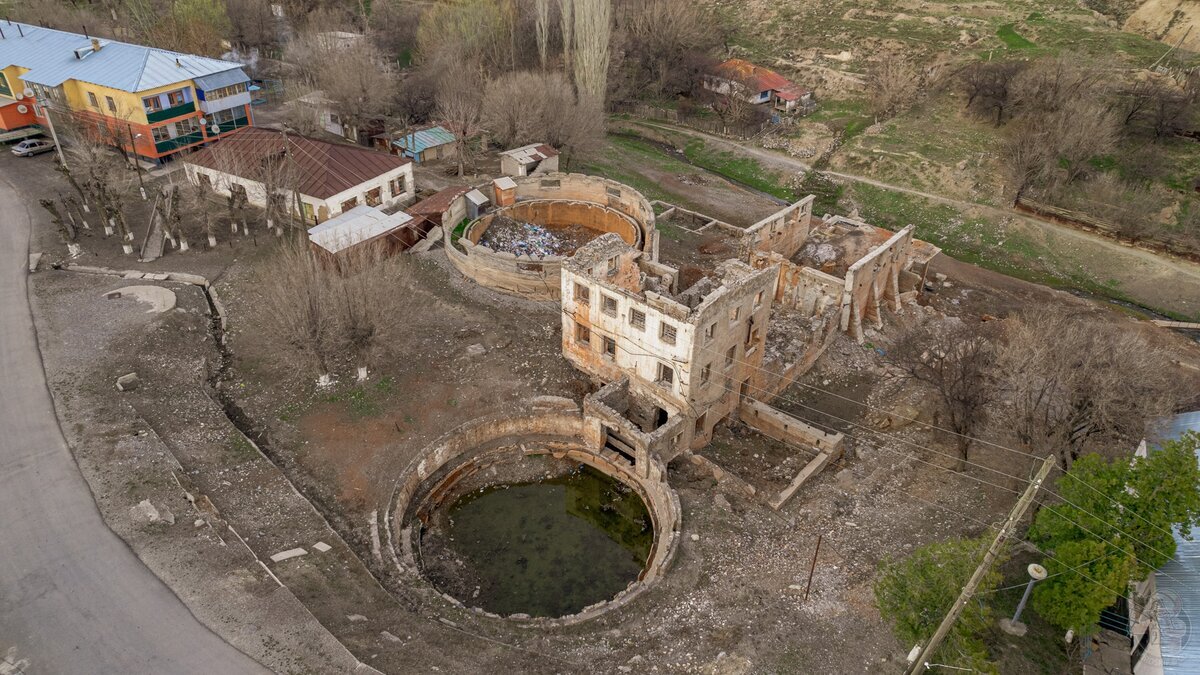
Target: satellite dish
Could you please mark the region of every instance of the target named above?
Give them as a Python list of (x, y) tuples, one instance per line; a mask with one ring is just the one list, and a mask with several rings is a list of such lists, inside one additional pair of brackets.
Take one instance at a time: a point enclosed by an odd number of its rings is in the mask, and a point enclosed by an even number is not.
[(34, 93), (32, 89), (27, 87), (22, 92), (24, 97), (33, 97)]
[(28, 108), (26, 105), (22, 104), (17, 107), (19, 113), (23, 114), (28, 112)]

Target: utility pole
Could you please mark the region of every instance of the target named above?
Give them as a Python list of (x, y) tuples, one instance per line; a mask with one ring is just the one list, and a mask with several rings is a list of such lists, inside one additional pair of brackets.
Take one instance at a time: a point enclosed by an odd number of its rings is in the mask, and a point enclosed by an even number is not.
[(958, 618), (1018, 523), (1030, 505), (1049, 472), (1057, 463), (1052, 453), (1045, 460), (1036, 477), (1028, 486), (1010, 513), (976, 570), (929, 642), (905, 671), (905, 675), (911, 675), (926, 670), (928, 661), (949, 633)]

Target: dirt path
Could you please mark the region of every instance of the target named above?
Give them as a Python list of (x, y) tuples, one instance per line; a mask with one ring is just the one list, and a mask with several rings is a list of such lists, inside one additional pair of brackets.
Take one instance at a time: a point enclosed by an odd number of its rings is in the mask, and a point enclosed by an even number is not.
[[(1070, 252), (1080, 270), (1102, 281), (1117, 280), (1120, 289), (1138, 303), (1192, 315), (1200, 314), (1200, 265), (1150, 251), (1129, 246), (1111, 239), (1026, 215), (1009, 208), (995, 207), (951, 198), (858, 175), (824, 170), (826, 175), (848, 182), (859, 183), (919, 197), (938, 203), (996, 218), (1007, 219), (1030, 230), (1032, 235), (1056, 253)], [(810, 170), (812, 165), (779, 153), (685, 128), (638, 120), (640, 125), (703, 139), (707, 144), (753, 157), (771, 169), (790, 173)]]

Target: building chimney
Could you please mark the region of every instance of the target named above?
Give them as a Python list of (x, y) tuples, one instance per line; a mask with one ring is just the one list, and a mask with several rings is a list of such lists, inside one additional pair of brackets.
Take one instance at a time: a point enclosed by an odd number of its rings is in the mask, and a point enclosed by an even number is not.
[(85, 38), (89, 37), (86, 25), (82, 25), (83, 32), (85, 36)]
[[(18, 22), (17, 26), (20, 37), (24, 37), (23, 33), (23, 29), (21, 25)], [(10, 24), (11, 26), (11, 22), (9, 22)]]
[(0, 30), (0, 39), (6, 39), (6, 35), (5, 37), (1, 28)]
[(182, 65), (179, 58), (178, 57), (175, 59), (175, 63), (177, 67), (182, 67)]

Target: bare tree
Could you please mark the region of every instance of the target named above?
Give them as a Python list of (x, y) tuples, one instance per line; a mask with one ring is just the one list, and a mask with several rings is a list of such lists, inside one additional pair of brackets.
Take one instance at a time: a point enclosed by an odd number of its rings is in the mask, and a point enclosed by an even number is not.
[(128, 226), (124, 213), (125, 200), (131, 196), (136, 182), (127, 166), (91, 129), (77, 125), (63, 124), (59, 138), (64, 138), (63, 149), (71, 169), (63, 175), (70, 176), (86, 201), (96, 205), (103, 220), (106, 237), (119, 230), (125, 254), (132, 254), (133, 233)]
[(224, 0), (230, 24), (230, 40), (235, 46), (258, 48), (275, 45), (279, 39), (277, 21), (272, 12), (270, 0)]
[(337, 332), (337, 310), (332, 290), (333, 273), (309, 249), (307, 241), (297, 238), (286, 241), (274, 254), (255, 269), (261, 304), (257, 315), (264, 324), (262, 334), (274, 342), (281, 356), (290, 358), (299, 366), (316, 374), (319, 385), (326, 386), (332, 383), (332, 373), (340, 347)]
[(69, 255), (73, 257), (79, 256), (80, 248), (76, 240), (77, 233), (73, 224), (68, 220), (64, 220), (56, 202), (51, 199), (39, 199), (39, 204), (51, 215), (51, 220), (60, 236), (61, 241), (67, 246)]
[(360, 40), (343, 49), (335, 51), (317, 70), (317, 83), (344, 125), (350, 126), (360, 131), (392, 111), (397, 81), (396, 75), (384, 61), (378, 49), (368, 42)]
[(474, 64), (490, 74), (513, 69), (513, 25), (514, 15), (507, 0), (463, 0), (462, 2), (433, 4), (422, 16), (417, 34), (418, 51), (424, 63), (437, 63), (439, 67), (459, 63)]
[(922, 83), (921, 72), (907, 59), (896, 54), (887, 54), (872, 65), (867, 76), (867, 84), (869, 104), (876, 121), (893, 117), (912, 106), (915, 102)]
[(709, 99), (709, 107), (721, 119), (722, 123), (726, 127), (744, 122), (750, 115), (755, 106), (751, 101), (751, 97), (757, 94), (755, 85), (752, 76), (744, 76), (732, 71), (718, 73), (712, 81), (721, 83), (725, 88), (723, 93), (706, 90), (705, 98)]
[(1087, 169), (1087, 161), (1096, 156), (1111, 153), (1118, 140), (1118, 119), (1108, 103), (1094, 96), (1072, 98), (1062, 102), (1057, 110), (1045, 114), (1049, 133), (1046, 140), (1051, 143), (1050, 148), (1065, 170), (1065, 180), (1069, 183), (1080, 177)]
[(589, 98), (603, 105), (607, 92), (607, 79), (609, 67), (612, 17), (611, 16), (611, 0), (575, 0), (574, 59), (574, 78), (581, 98)]
[(722, 43), (724, 29), (716, 14), (698, 3), (687, 0), (639, 0), (633, 3), (627, 0), (617, 15), (622, 17), (613, 40), (620, 40), (622, 56), (618, 65), (624, 81), (618, 84), (626, 89), (627, 94), (636, 94), (648, 89), (664, 95), (687, 94), (696, 88), (715, 60), (712, 55)]
[(1011, 99), (1011, 84), (1014, 78), (1025, 66), (1025, 62), (1003, 61), (973, 63), (962, 69), (958, 76), (963, 92), (967, 96), (966, 108), (992, 120), (997, 128), (1004, 121), (1005, 115), (1009, 110)]
[(887, 354), (887, 359), (909, 379), (920, 383), (935, 393), (950, 430), (953, 434), (959, 457), (958, 472), (966, 469), (974, 434), (985, 425), (989, 408), (996, 398), (998, 389), (995, 383), (996, 332), (986, 323), (939, 325), (928, 322), (903, 335)]
[(1006, 179), (1007, 190), (1015, 205), (1032, 188), (1043, 180), (1050, 172), (1053, 156), (1050, 152), (1047, 127), (1042, 120), (1032, 119), (1023, 119), (1011, 124), (1000, 144), (999, 154)]
[(1105, 322), (1088, 322), (1082, 317), (1045, 310), (1028, 313), (1009, 322), (1006, 344), (999, 351), (996, 368), (1005, 390), (1004, 422), (1027, 448), (1036, 452), (1057, 452), (1064, 471), (1086, 450), (1130, 447), (1144, 437), (1151, 422), (1174, 411), (1175, 403), (1188, 392), (1165, 353), (1135, 330)]
[(542, 71), (547, 68), (549, 52), (550, 28), (550, 0), (534, 0), (535, 14), (536, 18), (535, 27), (539, 60)]
[(570, 77), (573, 64), (573, 53), (575, 42), (574, 32), (575, 22), (575, 0), (560, 0), (560, 22), (563, 54), (563, 68)]
[(570, 86), (562, 75), (557, 73), (544, 74), (526, 71), (519, 71), (502, 75), (487, 84), (482, 101), (482, 122), (490, 132), (493, 139), (503, 147), (512, 147), (536, 141), (545, 142), (547, 118), (565, 111), (547, 111), (547, 90), (564, 84)]
[(369, 38), (391, 62), (399, 62), (402, 66), (412, 59), (413, 53), (417, 47), (417, 31), (424, 8), (420, 5), (406, 2), (402, 0), (375, 0), (371, 5)]
[(315, 255), (305, 238), (286, 240), (276, 253), (256, 270), (257, 285), (261, 290), (261, 317), (265, 334), (274, 340), (281, 353), (317, 376), (319, 385), (329, 385), (342, 357), (347, 355), (360, 380), (365, 379), (369, 368), (395, 344), (398, 333), (408, 327), (416, 309), (423, 300), (412, 273), (411, 260), (405, 256), (390, 256), (382, 245), (363, 244), (348, 248), (334, 257)]
[(337, 333), (340, 346), (352, 357), (359, 381), (365, 380), (377, 359), (387, 353), (407, 323), (404, 318), (415, 316), (420, 302), (409, 256), (391, 256), (383, 245), (367, 244), (352, 247), (338, 254), (336, 264), (339, 274), (331, 283), (337, 315)]
[(443, 73), (436, 97), (436, 115), (444, 121), (455, 138), (458, 174), (462, 178), (470, 153), (470, 140), (478, 134), (481, 128), (483, 89), (482, 79), (476, 67), (466, 63), (458, 63), (449, 65)]

